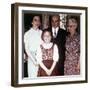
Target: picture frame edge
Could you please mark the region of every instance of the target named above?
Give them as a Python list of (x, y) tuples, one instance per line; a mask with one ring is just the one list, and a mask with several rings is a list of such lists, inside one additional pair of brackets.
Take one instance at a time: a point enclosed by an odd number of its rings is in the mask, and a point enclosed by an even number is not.
[[(89, 35), (87, 34), (88, 30), (87, 26), (88, 28), (87, 24), (88, 26), (88, 20), (87, 22), (88, 18), (88, 14), (87, 16), (88, 12), (88, 7), (83, 7), (79, 6), (81, 7), (77, 6), (68, 6), (64, 5), (66, 6), (60, 5), (51, 5), (47, 4), (49, 5), (43, 4), (39, 4), (25, 3), (15, 3), (11, 4), (11, 86), (18, 87), (37, 86), (53, 85), (60, 85), (64, 84), (62, 85), (67, 84), (72, 84), (76, 83), (74, 84), (83, 83), (88, 83), (88, 66), (87, 68), (88, 62), (88, 57), (87, 59), (88, 52), (88, 48), (87, 50), (88, 46), (87, 44), (88, 44), (87, 38), (88, 40), (87, 36), (86, 37), (86, 48), (85, 46), (86, 50), (86, 68), (85, 66), (86, 70), (85, 80), (81, 81), (83, 80), (79, 81), (74, 82), (76, 81), (59, 82), (60, 83), (56, 82), (51, 82), (50, 84), (46, 83), (42, 83), (42, 85), (38, 83), (34, 84), (18, 84), (18, 61), (17, 57), (18, 59), (18, 53), (16, 58), (16, 54), (18, 50), (18, 44), (17, 46), (18, 42), (18, 34), (16, 36), (16, 30), (15, 32), (16, 28), (18, 28), (18, 16), (17, 14), (19, 5), (20, 6), (24, 6), (22, 5), (26, 6), (30, 6), (28, 7), (33, 6), (44, 7), (48, 7), (48, 6), (52, 8), (63, 8), (67, 9), (66, 8), (70, 9), (70, 8), (85, 10), (86, 12), (86, 35), (87, 35)], [(17, 41), (16, 39), (17, 36)], [(17, 30), (18, 33), (18, 29)]]

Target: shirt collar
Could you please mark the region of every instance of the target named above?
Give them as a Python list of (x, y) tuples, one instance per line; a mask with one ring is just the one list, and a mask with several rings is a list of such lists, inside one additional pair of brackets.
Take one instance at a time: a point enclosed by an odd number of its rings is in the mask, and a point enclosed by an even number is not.
[(41, 31), (39, 29), (35, 30), (36, 29), (31, 28), (31, 30), (37, 31)]
[(59, 27), (56, 28), (52, 27), (52, 29), (53, 33), (55, 29), (57, 34), (57, 31), (58, 33)]
[(46, 44), (44, 41), (42, 45), (45, 49), (48, 49), (52, 47), (53, 43), (50, 42), (49, 44)]

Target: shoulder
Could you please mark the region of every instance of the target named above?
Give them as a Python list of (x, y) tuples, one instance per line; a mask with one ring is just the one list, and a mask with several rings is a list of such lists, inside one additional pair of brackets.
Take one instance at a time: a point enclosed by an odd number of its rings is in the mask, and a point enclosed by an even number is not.
[(55, 44), (54, 43), (53, 49), (56, 54), (58, 50), (58, 46)]
[(59, 33), (61, 33), (65, 35), (67, 35), (67, 31), (61, 28), (59, 28)]
[(54, 44), (53, 47), (56, 48), (57, 48), (57, 44)]
[(59, 30), (64, 31), (65, 31), (65, 29), (59, 28)]
[(40, 30), (40, 34), (42, 34), (42, 30), (40, 28), (39, 32)]
[(25, 32), (24, 37), (28, 36), (31, 32), (31, 29), (29, 29), (29, 30)]
[(80, 40), (80, 35), (78, 34), (77, 33), (76, 38), (79, 42)]

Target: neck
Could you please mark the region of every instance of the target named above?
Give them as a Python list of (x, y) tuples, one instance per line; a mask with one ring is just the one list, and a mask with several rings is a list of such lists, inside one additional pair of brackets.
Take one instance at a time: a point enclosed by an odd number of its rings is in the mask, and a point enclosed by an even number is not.
[(55, 29), (60, 27), (53, 27)]
[(72, 38), (76, 32), (71, 32), (70, 35)]
[(36, 27), (31, 27), (35, 30), (38, 30), (38, 28)]
[(46, 45), (50, 44), (50, 42), (45, 42)]

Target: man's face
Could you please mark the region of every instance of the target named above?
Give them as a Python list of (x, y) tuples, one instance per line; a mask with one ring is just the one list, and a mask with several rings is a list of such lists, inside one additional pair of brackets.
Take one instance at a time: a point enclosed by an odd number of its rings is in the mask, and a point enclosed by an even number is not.
[(52, 23), (52, 27), (56, 28), (60, 26), (60, 21), (59, 16), (53, 16), (52, 18), (51, 25)]

